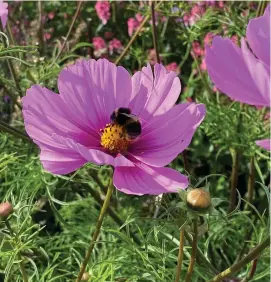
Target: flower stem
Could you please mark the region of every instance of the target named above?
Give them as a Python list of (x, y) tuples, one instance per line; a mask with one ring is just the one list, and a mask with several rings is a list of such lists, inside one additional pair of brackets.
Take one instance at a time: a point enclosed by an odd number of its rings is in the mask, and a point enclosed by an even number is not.
[(234, 149), (232, 151), (232, 170), (231, 174), (230, 191), (230, 197), (229, 202), (230, 200), (229, 212), (233, 211), (235, 207), (236, 203), (236, 189), (237, 185), (238, 177), (239, 164), (241, 155), (240, 152), (239, 152)]
[(87, 266), (89, 260), (92, 252), (95, 246), (95, 244), (100, 233), (100, 230), (109, 205), (111, 196), (113, 192), (114, 188), (112, 179), (108, 188), (106, 196), (99, 216), (93, 236), (85, 256), (84, 261), (83, 261), (81, 266), (80, 271), (76, 280), (76, 282), (80, 282), (83, 275)]
[(179, 282), (180, 280), (180, 276), (182, 267), (183, 257), (184, 240), (184, 229), (182, 228), (180, 232), (180, 242), (179, 247), (178, 260), (176, 272), (175, 282)]
[[(21, 97), (23, 97), (23, 93), (21, 88), (19, 82), (15, 68), (11, 59), (8, 59), (6, 60), (8, 68), (11, 74), (12, 78), (13, 79), (19, 95)], [(9, 47), (8, 46), (6, 42), (5, 37), (2, 41), (5, 49)], [(3, 32), (4, 32), (4, 30), (1, 21), (0, 22), (0, 31)]]
[(194, 219), (193, 223), (194, 231), (192, 245), (192, 251), (190, 261), (188, 268), (187, 274), (185, 280), (185, 282), (189, 282), (192, 276), (193, 271), (196, 258), (197, 248), (198, 235), (197, 224), (197, 219)]
[(248, 202), (251, 203), (252, 203), (254, 192), (255, 176), (255, 172), (254, 157), (251, 157), (250, 160), (249, 174), (248, 183)]
[(43, 10), (43, 4), (41, 0), (38, 0), (37, 5), (39, 17), (39, 25), (37, 34), (38, 36), (39, 44), (39, 48), (41, 56), (44, 56), (45, 54), (44, 34), (42, 18)]
[[(201, 251), (199, 248), (197, 249), (196, 260), (199, 265), (199, 262), (204, 262), (205, 266), (207, 267), (215, 274), (219, 273), (219, 271), (209, 262), (205, 256)], [(190, 245), (192, 244), (193, 240), (187, 231), (186, 230), (184, 234), (187, 241), (188, 241)]]
[(155, 50), (156, 56), (156, 60), (158, 64), (160, 63), (160, 59), (158, 47), (157, 36), (156, 26), (155, 11), (155, 1), (151, 1), (151, 8), (152, 24), (152, 31), (153, 41), (153, 45)]
[(223, 280), (226, 278), (242, 269), (244, 266), (253, 260), (254, 260), (269, 246), (270, 242), (270, 234), (265, 240), (256, 247), (247, 255), (242, 259), (216, 276), (207, 282), (218, 282)]
[(81, 7), (83, 3), (83, 1), (79, 1), (77, 5), (77, 9), (75, 14), (72, 20), (72, 22), (66, 35), (63, 43), (60, 50), (55, 59), (54, 62), (56, 62), (63, 52), (69, 37), (76, 21), (76, 20), (78, 17)]
[[(133, 43), (137, 37), (143, 27), (150, 18), (150, 15), (147, 15), (143, 20), (140, 25), (137, 29), (133, 36), (132, 36), (130, 40), (120, 55), (115, 62), (116, 66), (126, 54), (130, 47)], [(155, 7), (155, 9), (157, 9), (163, 1), (160, 1)]]
[(9, 124), (2, 121), (0, 121), (0, 131), (4, 131), (9, 133), (26, 141), (32, 143), (32, 141), (27, 135), (22, 132), (21, 132), (18, 130), (10, 126)]

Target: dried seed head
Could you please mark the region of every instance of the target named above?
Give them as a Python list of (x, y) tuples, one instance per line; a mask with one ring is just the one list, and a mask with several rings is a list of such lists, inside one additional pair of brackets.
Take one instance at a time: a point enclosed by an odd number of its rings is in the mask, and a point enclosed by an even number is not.
[(4, 202), (6, 203), (1, 203), (0, 206), (0, 217), (6, 218), (7, 217), (11, 214), (13, 213), (13, 209), (12, 205), (8, 202)]
[(199, 188), (195, 189), (194, 189), (188, 192), (187, 197), (187, 203), (192, 209), (199, 210), (207, 209), (210, 205), (211, 204), (211, 200), (210, 193), (203, 189)]

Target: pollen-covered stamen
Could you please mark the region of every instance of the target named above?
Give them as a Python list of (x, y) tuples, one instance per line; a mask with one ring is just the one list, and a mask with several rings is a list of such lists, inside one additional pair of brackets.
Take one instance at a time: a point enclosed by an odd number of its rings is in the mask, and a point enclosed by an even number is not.
[(126, 134), (125, 129), (123, 126), (116, 124), (107, 124), (105, 128), (101, 131), (102, 135), (101, 136), (101, 145), (111, 153), (113, 153), (113, 154), (126, 152), (128, 149), (128, 147), (131, 142), (132, 141), (127, 138)]

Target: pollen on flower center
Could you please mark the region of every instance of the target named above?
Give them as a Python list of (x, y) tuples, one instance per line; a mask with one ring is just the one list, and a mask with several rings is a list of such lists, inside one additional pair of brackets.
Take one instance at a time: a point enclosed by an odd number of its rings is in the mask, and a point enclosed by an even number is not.
[(105, 128), (101, 130), (102, 133), (100, 142), (102, 146), (106, 149), (111, 153), (115, 154), (116, 153), (122, 153), (127, 151), (128, 147), (131, 142), (128, 137), (127, 137), (125, 128), (121, 125), (117, 124), (107, 124)]

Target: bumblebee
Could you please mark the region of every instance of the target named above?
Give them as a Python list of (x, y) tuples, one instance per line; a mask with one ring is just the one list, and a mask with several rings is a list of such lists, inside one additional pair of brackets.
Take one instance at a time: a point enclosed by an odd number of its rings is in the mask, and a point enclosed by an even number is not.
[(110, 117), (113, 124), (117, 124), (123, 126), (123, 127), (128, 138), (132, 140), (138, 137), (141, 133), (141, 125), (138, 118), (135, 115), (131, 114), (131, 110), (128, 108), (117, 108), (111, 115)]

